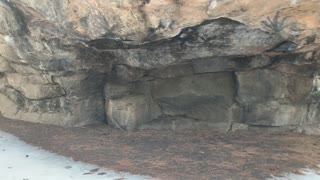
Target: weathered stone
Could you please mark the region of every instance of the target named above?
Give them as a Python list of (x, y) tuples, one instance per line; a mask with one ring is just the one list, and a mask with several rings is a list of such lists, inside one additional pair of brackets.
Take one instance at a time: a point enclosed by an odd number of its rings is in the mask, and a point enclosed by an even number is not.
[(11, 69), (10, 65), (6, 59), (1, 56), (0, 57), (0, 72), (12, 72), (12, 67)]
[[(32, 122), (52, 124), (71, 127), (72, 126), (84, 126), (84, 125), (101, 123), (105, 120), (104, 107), (104, 102), (101, 97), (92, 97), (92, 96), (87, 99), (78, 100), (74, 101), (67, 100), (66, 98), (57, 98), (42, 100), (31, 100), (26, 98), (16, 90), (8, 88), (0, 90), (0, 101), (6, 104), (5, 106), (0, 106), (0, 114), (4, 116), (12, 119), (16, 119), (28, 121)], [(83, 109), (89, 110), (84, 112)]]
[(42, 74), (42, 71), (40, 70), (38, 70), (30, 66), (29, 66), (26, 64), (10, 63), (11, 68), (16, 72), (20, 74), (27, 75), (36, 74), (40, 75), (38, 74)]
[(230, 131), (233, 131), (234, 133), (234, 131), (247, 130), (249, 129), (249, 126), (247, 124), (239, 123), (232, 123), (231, 128), (230, 126)]
[[(191, 118), (178, 116), (174, 116), (176, 117), (161, 117), (150, 122), (143, 124), (139, 126), (139, 129), (144, 130), (148, 129), (151, 130), (173, 130), (173, 131), (177, 130), (194, 129), (198, 129), (201, 123), (206, 124), (202, 122), (200, 122)], [(202, 127), (205, 127), (203, 124)]]
[(150, 97), (152, 97), (152, 93), (153, 81), (139, 81), (134, 83), (134, 86), (132, 94), (144, 95)]
[(296, 76), (295, 74), (289, 74), (271, 70), (266, 69), (262, 70), (258, 70), (242, 72), (237, 72), (236, 74), (239, 86), (238, 94), (237, 99), (241, 104), (250, 104), (262, 102), (275, 99), (280, 99), (283, 101), (289, 101), (296, 102), (303, 101), (308, 95), (311, 91), (313, 78), (311, 77)]
[(312, 124), (320, 124), (320, 104), (318, 103), (312, 103), (314, 104), (310, 104), (308, 108), (308, 115), (307, 119), (303, 122), (301, 123), (303, 124), (307, 124), (305, 125)]
[(163, 80), (155, 80), (152, 92), (154, 99), (158, 102), (163, 109), (165, 114), (176, 116), (177, 115), (185, 115), (195, 119), (219, 122), (229, 122), (228, 114), (233, 102), (233, 97), (235, 92), (233, 75), (230, 73), (221, 73), (219, 74), (211, 74), (199, 75)]
[[(10, 6), (6, 1), (1, 1), (0, 4), (0, 34), (15, 34), (19, 31), (20, 25), (17, 19), (16, 18), (15, 13)], [(1, 35), (0, 38), (1, 40)]]
[(213, 72), (232, 71), (236, 71), (252, 69), (266, 66), (271, 64), (272, 62), (270, 58), (265, 56), (250, 56), (248, 57), (245, 56), (241, 57), (217, 57), (205, 59), (198, 60), (194, 60), (193, 62), (193, 66), (195, 73), (206, 73)]
[(174, 130), (172, 131), (181, 130), (189, 130), (193, 129), (194, 130), (207, 130), (228, 131), (230, 127), (230, 123), (217, 123), (206, 121), (201, 121), (186, 117), (180, 116), (174, 116), (170, 117), (163, 117), (159, 118), (147, 123), (140, 126), (139, 129), (143, 130), (147, 129), (158, 130)]
[(23, 93), (27, 98), (32, 99), (43, 99), (59, 97), (63, 96), (65, 93), (64, 89), (60, 86), (52, 82), (51, 76), (41, 75), (43, 76), (35, 75), (23, 76), (19, 74), (13, 73), (11, 73), (6, 75), (8, 82), (9, 85)]
[(114, 53), (117, 58), (117, 62), (120, 64), (124, 64), (133, 67), (149, 70), (151, 70), (155, 68), (159, 68), (172, 65), (178, 64), (184, 61), (180, 59), (174, 56), (174, 55), (168, 47), (163, 47), (165, 48), (150, 49), (146, 49), (142, 48), (142, 49), (114, 50)]
[[(229, 0), (220, 1), (190, 0), (176, 1), (170, 0), (136, 1), (92, 0), (83, 2), (82, 0), (12, 0), (8, 1), (1, 0), (0, 7), (0, 90), (2, 95), (0, 105), (0, 112), (12, 118), (70, 126), (84, 125), (103, 121), (105, 116), (103, 93), (112, 110), (107, 107), (107, 116), (119, 120), (125, 128), (134, 128), (154, 119), (159, 119), (159, 114), (184, 117), (193, 121), (174, 120), (181, 124), (180, 128), (203, 127), (232, 130), (242, 123), (275, 126), (281, 126), (317, 123), (318, 112), (316, 103), (320, 102), (320, 84), (318, 78), (320, 31), (316, 31), (320, 23), (319, 3), (315, 1), (281, 1), (271, 0), (267, 3), (262, 0), (233, 1)], [(158, 105), (162, 108), (161, 114)], [(215, 72), (231, 71), (224, 73)]]
[(55, 76), (52, 78), (53, 82), (57, 83), (58, 84), (66, 91), (66, 95), (65, 95), (68, 99), (77, 100), (82, 99), (86, 99), (93, 96), (101, 98), (103, 101), (103, 92), (104, 84), (106, 79), (106, 75), (105, 74), (97, 73), (71, 73), (71, 74), (63, 76)]
[(275, 101), (269, 101), (265, 102), (256, 104), (251, 104), (245, 107), (245, 109), (243, 115), (243, 119), (247, 124), (259, 126), (281, 126), (294, 125), (298, 125), (302, 122), (306, 121), (307, 113), (307, 106), (305, 105), (280, 104), (279, 102)]
[(131, 94), (133, 90), (134, 86), (134, 84), (120, 81), (116, 82), (110, 81), (106, 83), (104, 89), (104, 95), (106, 99), (118, 98), (121, 97)]
[(143, 70), (141, 69), (133, 68), (123, 65), (115, 65), (113, 69), (113, 74), (114, 78), (121, 80), (132, 82), (136, 81), (142, 78), (144, 75), (145, 74)]
[(147, 74), (150, 76), (157, 78), (173, 78), (178, 77), (189, 76), (194, 74), (193, 69), (193, 67), (189, 64), (181, 64), (183, 65), (179, 65), (162, 68), (152, 70)]
[(154, 102), (153, 102), (151, 98), (141, 95), (134, 95), (132, 96), (128, 96), (116, 99), (111, 99), (107, 100), (106, 105), (107, 118), (109, 123), (110, 124), (118, 128), (122, 128), (130, 130), (135, 128), (140, 125), (148, 122), (159, 117), (161, 115), (161, 111), (158, 105)]
[(282, 62), (274, 68), (272, 70), (278, 71), (278, 72), (292, 76), (300, 76), (308, 78), (313, 78), (315, 73), (319, 68), (317, 66), (308, 64), (306, 65), (295, 65), (287, 63), (282, 63)]
[[(33, 108), (27, 106), (24, 98), (17, 93), (13, 91), (6, 91), (6, 94), (2, 93), (0, 93), (0, 101), (5, 104), (7, 105), (3, 106), (0, 106), (0, 111), (3, 116), (14, 119), (24, 120), (34, 122), (62, 125), (66, 125), (63, 121), (67, 122), (71, 122), (71, 118), (69, 113), (69, 115), (63, 112), (58, 112), (54, 113), (50, 112), (43, 112), (36, 110), (34, 105), (33, 104)], [(48, 116), (52, 116), (49, 119)]]
[[(20, 62), (20, 57), (18, 57), (18, 56), (14, 50), (13, 48), (6, 44), (1, 44), (0, 42), (0, 55), (4, 58), (10, 61), (16, 62)], [(0, 37), (1, 39), (1, 35)]]
[(153, 94), (154, 98), (158, 99), (164, 97), (192, 96), (208, 96), (225, 98), (228, 100), (232, 101), (233, 96), (235, 92), (234, 85), (235, 80), (232, 73), (214, 73), (215, 74), (192, 75), (194, 76), (181, 77), (169, 79), (161, 79), (154, 81)]
[(297, 128), (297, 132), (306, 134), (307, 135), (315, 135), (319, 136), (320, 134), (320, 124), (316, 124), (318, 125), (308, 125), (300, 126)]

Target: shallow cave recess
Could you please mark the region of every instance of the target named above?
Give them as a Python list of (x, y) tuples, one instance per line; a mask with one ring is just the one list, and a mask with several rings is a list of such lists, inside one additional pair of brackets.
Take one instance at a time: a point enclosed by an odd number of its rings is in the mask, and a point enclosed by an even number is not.
[(259, 128), (272, 128), (282, 130), (290, 130), (313, 134), (317, 134), (319, 130), (318, 80), (317, 51), (299, 52), (295, 51), (297, 47), (296, 43), (277, 34), (257, 29), (251, 29), (243, 24), (226, 18), (222, 18), (214, 20), (206, 21), (199, 25), (183, 29), (178, 35), (172, 38), (136, 44), (119, 40), (101, 39), (88, 42), (88, 46), (103, 54), (112, 52), (117, 56), (105, 85), (104, 90), (106, 117), (109, 124), (117, 128), (129, 130), (138, 129), (173, 130), (192, 129), (209, 129), (227, 131), (243, 130)]
[[(1, 104), (7, 104), (0, 107), (1, 114), (8, 118), (66, 126), (81, 126), (106, 122), (114, 127), (126, 130), (141, 129), (172, 130), (195, 129), (208, 129), (230, 131), (264, 127), (298, 131), (316, 135), (320, 130), (320, 106), (319, 102), (320, 84), (318, 73), (319, 52), (314, 49), (301, 52), (297, 50), (299, 44), (277, 32), (250, 28), (244, 24), (227, 18), (212, 19), (198, 25), (182, 29), (178, 35), (164, 39), (158, 38), (152, 30), (144, 42), (139, 42), (112, 38), (101, 38), (93, 40), (78, 39), (76, 35), (64, 34), (65, 38), (48, 36), (48, 31), (41, 32), (44, 37), (39, 40), (31, 36), (32, 27), (24, 34), (19, 33), (11, 40), (18, 48), (14, 51), (8, 44), (5, 52), (1, 51), (0, 96)], [(5, 36), (7, 44), (11, 42), (10, 36)], [(19, 58), (14, 52), (18, 52)]]

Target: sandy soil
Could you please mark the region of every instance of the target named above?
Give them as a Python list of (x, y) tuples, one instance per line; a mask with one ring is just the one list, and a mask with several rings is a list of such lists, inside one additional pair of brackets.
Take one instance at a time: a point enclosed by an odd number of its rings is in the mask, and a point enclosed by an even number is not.
[(320, 137), (310, 136), (288, 132), (278, 132), (265, 129), (229, 133), (225, 133), (210, 131), (180, 131), (176, 132), (168, 131), (137, 131), (129, 132), (112, 129), (107, 126), (94, 126), (82, 128), (66, 128), (50, 125), (37, 124), (0, 118), (0, 130), (16, 135), (22, 140), (50, 151), (85, 162), (95, 164), (102, 167), (119, 171), (124, 171), (136, 174), (143, 174), (168, 180), (172, 179), (176, 180), (213, 179), (264, 179), (274, 175), (281, 175), (286, 172), (300, 173), (302, 168), (308, 167), (314, 169), (319, 168), (320, 158)]

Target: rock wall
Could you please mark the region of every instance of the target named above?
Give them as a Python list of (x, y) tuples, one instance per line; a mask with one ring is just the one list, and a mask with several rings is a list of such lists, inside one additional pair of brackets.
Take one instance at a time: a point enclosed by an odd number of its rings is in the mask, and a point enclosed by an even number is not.
[(296, 1), (229, 0), (160, 0), (119, 1), (111, 0), (104, 1), (98, 0), (45, 0), (40, 2), (33, 0), (0, 0), (0, 112), (2, 116), (22, 120), (66, 126), (79, 126), (105, 122), (116, 127), (124, 129), (206, 129), (229, 130), (246, 129), (250, 127), (268, 127), (292, 129), (311, 134), (320, 133), (320, 93), (319, 66), (320, 54), (319, 47), (320, 25), (319, 0)]

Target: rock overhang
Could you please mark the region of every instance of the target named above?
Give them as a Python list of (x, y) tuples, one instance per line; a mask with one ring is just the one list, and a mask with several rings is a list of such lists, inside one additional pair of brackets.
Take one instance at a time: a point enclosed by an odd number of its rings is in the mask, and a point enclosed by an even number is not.
[(17, 119), (68, 126), (80, 126), (88, 124), (105, 122), (105, 118), (116, 127), (131, 129), (149, 127), (157, 129), (164, 127), (173, 129), (186, 128), (213, 128), (229, 130), (241, 124), (248, 126), (286, 126), (303, 128), (318, 123), (318, 96), (319, 26), (318, 1), (222, 1), (205, 0), (193, 1), (188, 0), (178, 1), (165, 0), (161, 1), (108, 1), (90, 0), (86, 1), (48, 0), (38, 3), (33, 0), (1, 0), (0, 5), (0, 23), (3, 28), (0, 33), (0, 82), (1, 105), (0, 111), (3, 116)]

